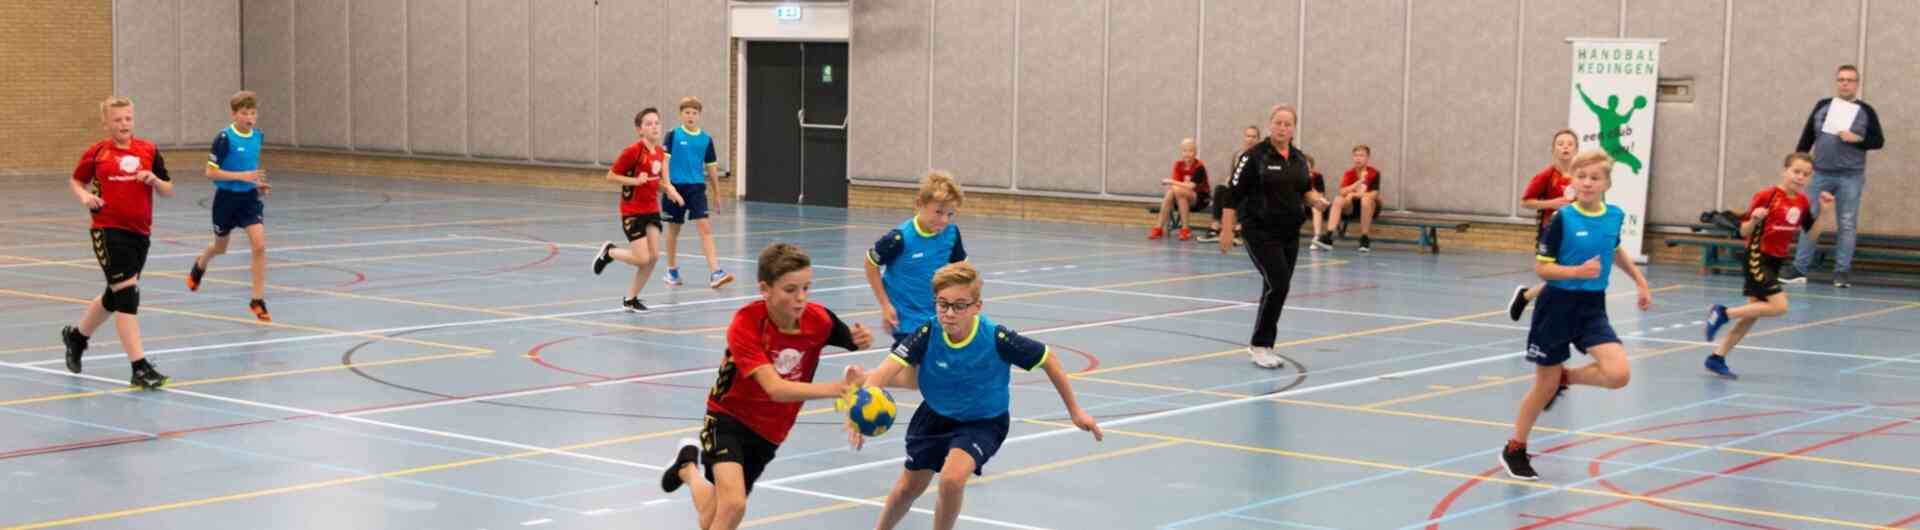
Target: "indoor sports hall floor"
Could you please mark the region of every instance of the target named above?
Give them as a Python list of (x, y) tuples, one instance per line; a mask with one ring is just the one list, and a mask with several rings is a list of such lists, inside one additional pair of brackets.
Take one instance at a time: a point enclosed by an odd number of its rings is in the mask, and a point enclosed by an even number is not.
[[(196, 294), (181, 279), (208, 236), (208, 187), (192, 183), (159, 204), (140, 317), (149, 354), (174, 381), (165, 392), (133, 392), (110, 324), (97, 333), (83, 377), (64, 372), (57, 334), (102, 287), (79, 210), (58, 177), (9, 178), (0, 228), (0, 528), (693, 528), (687, 495), (660, 493), (657, 474), (680, 438), (694, 435), (732, 311), (754, 297), (752, 256), (775, 239), (801, 244), (816, 260), (813, 300), (877, 329), (873, 299), (859, 268), (871, 240), (903, 219), (903, 211), (857, 211), (753, 204), (720, 212), (715, 230), (723, 265), (743, 279), (726, 288), (647, 286), (648, 315), (616, 309), (631, 269), (617, 263), (597, 278), (588, 263), (599, 242), (619, 238), (612, 193), (281, 174), (268, 208), (272, 325), (247, 314), (246, 247), (239, 236)], [(1637, 312), (1624, 278), (1616, 275), (1612, 315), (1633, 356), (1633, 383), (1621, 392), (1575, 388), (1543, 420), (1532, 444), (1544, 481), (1520, 484), (1496, 472), (1496, 454), (1532, 374), (1520, 357), (1526, 328), (1505, 318), (1504, 302), (1513, 285), (1533, 282), (1531, 256), (1453, 251), (1433, 257), (1386, 245), (1373, 255), (1304, 253), (1280, 330), (1287, 370), (1258, 370), (1243, 353), (1260, 281), (1242, 252), (1223, 257), (1202, 244), (1143, 240), (1144, 228), (1020, 222), (965, 215), (959, 220), (972, 261), (988, 274), (986, 313), (1056, 347), (1084, 404), (1108, 430), (1103, 444), (1065, 425), (1059, 400), (1040, 374), (1016, 376), (1013, 435), (967, 494), (964, 528), (1743, 528), (1904, 527), (1920, 518), (1920, 304), (1911, 290), (1791, 288), (1792, 313), (1760, 324), (1732, 362), (1744, 379), (1726, 382), (1704, 374), (1700, 319), (1709, 303), (1741, 300), (1737, 276), (1700, 277), (1690, 265), (1654, 266), (1655, 308)], [(903, 428), (849, 452), (829, 403), (812, 403), (752, 497), (746, 526), (769, 528), (869, 528), (901, 465)], [(880, 362), (879, 352), (830, 353), (820, 373)], [(690, 280), (707, 275), (692, 234), (683, 236), (682, 270)], [(930, 527), (931, 491), (902, 527)], [(904, 410), (919, 397), (897, 392)]]

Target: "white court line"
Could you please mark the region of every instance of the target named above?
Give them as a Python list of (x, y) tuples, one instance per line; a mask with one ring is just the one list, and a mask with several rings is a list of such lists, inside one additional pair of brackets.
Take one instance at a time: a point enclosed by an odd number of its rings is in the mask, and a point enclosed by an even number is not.
[[(428, 435), (545, 454), (558, 455), (607, 464), (656, 472), (663, 471), (663, 467), (626, 460), (571, 451), (548, 448), (526, 444), (363, 418), (346, 415), (178, 389), (165, 389), (164, 392), (239, 405), (275, 410), (302, 416), (322, 417)], [(757, 487), (837, 501), (853, 502), (870, 506), (885, 507), (880, 502), (773, 484), (762, 484)], [(58, 375), (76, 377), (121, 386), (121, 381), (89, 374), (72, 374), (62, 371), (15, 363), (0, 362), (0, 366)], [(1038, 527), (962, 515), (962, 519), (1001, 527), (1038, 530)], [(915, 507), (914, 512), (932, 516), (934, 511)]]
[[(430, 242), (455, 241), (462, 238), (454, 237), (435, 237), (398, 240), (390, 240), (344, 243), (281, 247), (269, 247), (270, 252), (280, 252), (361, 247)], [(39, 267), (57, 264), (79, 264), (92, 263), (92, 260), (48, 260), (29, 258), (37, 261), (24, 263), (0, 265), (0, 269)], [(150, 255), (148, 259), (189, 257), (198, 257), (200, 251), (168, 254)]]

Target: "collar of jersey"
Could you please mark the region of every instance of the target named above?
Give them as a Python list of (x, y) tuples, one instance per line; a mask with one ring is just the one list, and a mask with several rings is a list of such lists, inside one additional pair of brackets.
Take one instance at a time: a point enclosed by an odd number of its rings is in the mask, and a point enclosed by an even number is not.
[(1583, 216), (1590, 217), (1601, 217), (1606, 214), (1607, 209), (1604, 203), (1599, 211), (1594, 212), (1590, 212), (1580, 207), (1579, 201), (1577, 202), (1570, 203), (1570, 206)]
[(231, 133), (237, 136), (244, 138), (251, 138), (256, 131), (257, 133), (257, 128), (253, 129), (251, 132), (243, 133), (237, 130), (237, 127), (230, 123), (229, 129)]
[(949, 334), (943, 331), (940, 335), (950, 349), (962, 349), (966, 347), (976, 338), (979, 327), (980, 320), (980, 316), (976, 315), (972, 321), (971, 326), (965, 339), (957, 343), (951, 340)]
[(691, 130), (687, 129), (685, 125), (679, 127), (681, 131), (687, 134), (697, 135), (701, 133), (701, 130)]
[(938, 234), (936, 233), (926, 231), (921, 225), (918, 220), (917, 214), (912, 220), (913, 226), (915, 230), (921, 237), (930, 238)]

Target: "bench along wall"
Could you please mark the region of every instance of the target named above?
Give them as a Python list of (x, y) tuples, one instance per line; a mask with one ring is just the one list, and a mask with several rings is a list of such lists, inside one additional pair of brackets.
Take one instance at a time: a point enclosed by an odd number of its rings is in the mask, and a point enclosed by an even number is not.
[(1903, 215), (1898, 198), (1920, 195), (1920, 132), (1908, 126), (1920, 112), (1920, 63), (1904, 60), (1904, 50), (1920, 49), (1920, 3), (1874, 0), (1730, 3), (1725, 0), (1614, 0), (1571, 4), (1546, 0), (1377, 1), (1156, 0), (901, 0), (854, 3), (851, 42), (849, 175), (858, 182), (910, 182), (932, 167), (953, 170), (970, 189), (1058, 192), (1121, 200), (1153, 196), (1183, 137), (1199, 138), (1203, 162), (1222, 181), (1244, 125), (1262, 123), (1271, 104), (1290, 101), (1301, 108), (1299, 144), (1337, 176), (1355, 143), (1368, 143), (1386, 177), (1389, 207), (1420, 212), (1526, 218), (1516, 200), (1528, 177), (1548, 164), (1549, 135), (1567, 119), (1570, 36), (1665, 38), (1660, 75), (1692, 82), (1692, 102), (1658, 103), (1648, 212), (1656, 224), (1690, 223), (1706, 208), (1741, 208), (1754, 191), (1777, 180), (1779, 160), (1791, 149), (1814, 101), (1832, 94), (1833, 68), (1851, 62), (1864, 68), (1864, 98), (1879, 110), (1890, 141), (1871, 157), (1861, 230), (1920, 236), (1920, 216)]

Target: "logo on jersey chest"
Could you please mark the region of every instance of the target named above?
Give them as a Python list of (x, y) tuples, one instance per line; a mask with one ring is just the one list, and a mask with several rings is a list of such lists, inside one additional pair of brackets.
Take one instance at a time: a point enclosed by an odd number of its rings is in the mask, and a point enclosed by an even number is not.
[(774, 367), (783, 379), (796, 380), (800, 375), (799, 370), (803, 354), (797, 350), (790, 348), (786, 348), (772, 354), (774, 361)]
[(119, 168), (122, 172), (131, 173), (138, 171), (140, 167), (140, 159), (132, 155), (124, 155), (118, 160)]

